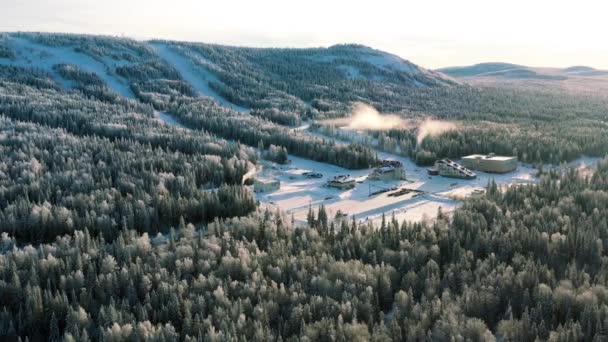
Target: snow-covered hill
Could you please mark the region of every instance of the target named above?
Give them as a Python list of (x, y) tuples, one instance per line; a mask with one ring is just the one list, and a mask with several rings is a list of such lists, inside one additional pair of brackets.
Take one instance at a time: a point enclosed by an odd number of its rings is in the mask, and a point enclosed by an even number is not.
[[(422, 87), (437, 85), (451, 85), (457, 83), (454, 79), (442, 73), (423, 68), (415, 64), (396, 55), (361, 45), (336, 45), (327, 49), (327, 54), (324, 54), (321, 60), (328, 61), (336, 61), (338, 65), (342, 67), (346, 70), (356, 70), (358, 75), (361, 75), (361, 71), (357, 67), (358, 64), (362, 68), (375, 68), (381, 71), (395, 74), (401, 76), (405, 76), (411, 79), (413, 86)], [(383, 78), (372, 73), (372, 77), (368, 77), (368, 79)], [(332, 54), (333, 51), (339, 51), (337, 55)]]
[[(300, 113), (313, 109), (326, 110), (345, 108), (352, 102), (361, 101), (378, 105), (391, 104), (386, 110), (400, 110), (405, 98), (415, 90), (458, 85), (457, 81), (439, 72), (428, 70), (395, 55), (360, 45), (337, 45), (326, 48), (289, 49), (268, 49), (226, 46), (209, 44), (168, 41), (139, 41), (123, 38), (100, 36), (42, 33), (0, 33), (0, 65), (37, 69), (46, 72), (59, 86), (67, 91), (81, 89), (86, 86), (73, 77), (90, 78), (94, 74), (105, 86), (122, 97), (136, 99), (152, 104), (166, 102), (168, 96), (204, 96), (212, 99), (222, 106), (243, 112), (252, 109), (274, 108)], [(65, 72), (73, 72), (72, 77)]]
[(101, 78), (106, 84), (110, 88), (120, 95), (129, 98), (134, 98), (133, 92), (130, 89), (128, 83), (114, 72), (117, 65), (110, 60), (104, 60), (96, 59), (82, 52), (77, 51), (71, 47), (55, 47), (41, 44), (30, 39), (22, 37), (9, 35), (4, 40), (4, 44), (9, 47), (12, 52), (12, 58), (0, 58), (0, 65), (7, 65), (23, 67), (28, 67), (41, 69), (51, 74), (55, 80), (65, 88), (68, 89), (72, 88), (72, 82), (65, 79), (54, 70), (55, 65), (63, 64), (76, 65), (82, 70), (95, 74)]
[(494, 77), (518, 79), (553, 79), (557, 80), (566, 78), (562, 75), (554, 73), (548, 73), (524, 66), (506, 63), (483, 63), (475, 65), (462, 67), (450, 67), (436, 70), (453, 77)]

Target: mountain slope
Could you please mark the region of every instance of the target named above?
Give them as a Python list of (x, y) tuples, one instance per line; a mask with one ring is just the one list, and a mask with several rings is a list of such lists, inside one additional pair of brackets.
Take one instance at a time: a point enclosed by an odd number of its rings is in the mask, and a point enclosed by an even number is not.
[(398, 102), (416, 89), (426, 89), (456, 85), (458, 82), (440, 73), (422, 68), (397, 56), (360, 45), (338, 45), (326, 48), (294, 49), (290, 48), (270, 49), (239, 47), (169, 41), (137, 41), (129, 39), (101, 36), (39, 33), (0, 33), (0, 65), (42, 69), (51, 75), (58, 85), (68, 91), (83, 87), (80, 81), (66, 76), (66, 70), (74, 70), (74, 74), (97, 78), (99, 83), (120, 96), (139, 99), (160, 108), (172, 96), (206, 96), (212, 98), (221, 105), (240, 111), (255, 109), (275, 108), (297, 112), (342, 108), (352, 102), (359, 101), (378, 104)]
[(125, 80), (117, 76), (112, 69), (117, 66), (110, 60), (96, 59), (82, 51), (61, 46), (49, 46), (28, 38), (20, 36), (9, 36), (4, 39), (4, 47), (10, 52), (5, 55), (11, 58), (0, 58), (0, 65), (7, 65), (41, 69), (52, 74), (54, 79), (65, 88), (71, 88), (74, 84), (60, 75), (56, 70), (56, 66), (64, 64), (75, 65), (85, 72), (94, 73), (99, 77), (111, 88), (122, 96), (129, 98), (133, 98), (134, 96)]
[(311, 105), (315, 106), (319, 100), (331, 99), (341, 103), (356, 101), (374, 102), (390, 93), (406, 93), (416, 89), (450, 86), (458, 83), (439, 73), (427, 70), (393, 55), (359, 45), (339, 45), (326, 48), (296, 49), (273, 49), (247, 48), (195, 43), (182, 43), (166, 41), (152, 41), (153, 46), (162, 46), (164, 50), (188, 59), (195, 68), (208, 79), (209, 87), (228, 101), (249, 108), (276, 108), (299, 111), (304, 110)]
[(225, 99), (213, 89), (209, 86), (210, 82), (218, 82), (217, 78), (211, 73), (203, 68), (197, 67), (193, 61), (191, 61), (172, 50), (165, 44), (153, 44), (154, 51), (164, 60), (179, 72), (181, 77), (191, 84), (198, 93), (212, 98), (222, 105), (241, 112), (247, 111), (247, 109), (233, 104)]

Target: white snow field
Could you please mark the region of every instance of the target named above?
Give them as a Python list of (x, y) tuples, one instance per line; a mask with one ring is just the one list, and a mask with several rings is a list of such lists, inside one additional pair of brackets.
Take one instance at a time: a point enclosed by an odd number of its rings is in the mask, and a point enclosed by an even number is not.
[[(350, 218), (354, 215), (359, 222), (372, 221), (376, 223), (381, 219), (383, 213), (389, 218), (394, 214), (398, 220), (418, 221), (434, 218), (440, 206), (445, 214), (451, 212), (460, 204), (462, 199), (483, 190), (492, 177), (499, 184), (507, 185), (516, 183), (521, 184), (536, 182), (535, 169), (521, 165), (517, 171), (506, 174), (494, 174), (478, 173), (478, 179), (466, 180), (427, 175), (426, 168), (416, 166), (410, 159), (379, 152), (379, 158), (398, 160), (404, 164), (408, 181), (395, 181), (387, 182), (366, 180), (370, 170), (348, 170), (335, 166), (289, 155), (292, 163), (288, 165), (267, 164), (259, 172), (262, 176), (279, 179), (282, 185), (278, 191), (257, 194), (257, 198), (267, 207), (278, 208), (292, 214), (297, 222), (305, 222), (309, 206), (315, 209), (321, 204), (325, 205), (329, 217), (334, 217), (338, 210)], [(346, 191), (324, 187), (327, 180), (341, 174), (349, 174), (359, 181), (354, 189)], [(388, 196), (392, 191), (370, 196), (370, 192), (395, 187), (423, 191), (419, 193), (414, 192), (394, 197)], [(307, 171), (321, 172), (324, 176), (319, 179), (308, 179), (301, 174)]]
[(177, 121), (172, 115), (168, 114), (169, 113), (155, 111), (154, 116), (154, 118), (158, 121), (170, 126), (176, 127), (177, 128), (182, 129), (186, 128), (186, 127)]
[[(478, 178), (469, 180), (427, 175), (427, 167), (419, 167), (409, 158), (378, 151), (378, 158), (400, 161), (406, 170), (407, 181), (397, 181), (387, 182), (366, 180), (371, 170), (348, 170), (335, 166), (296, 157), (290, 155), (291, 165), (266, 165), (260, 172), (263, 176), (276, 178), (281, 181), (281, 188), (275, 192), (257, 194), (259, 201), (270, 208), (278, 208), (292, 214), (297, 222), (306, 222), (309, 205), (315, 209), (324, 203), (329, 217), (333, 218), (338, 211), (362, 222), (371, 221), (375, 223), (381, 220), (383, 212), (389, 219), (394, 214), (399, 221), (406, 220), (416, 222), (435, 218), (440, 207), (444, 213), (450, 213), (468, 197), (483, 194), (490, 180), (494, 179), (498, 186), (503, 189), (514, 184), (533, 184), (538, 182), (537, 171), (534, 167), (520, 163), (516, 171), (504, 174), (493, 174), (476, 171)], [(560, 166), (550, 165), (545, 166), (545, 170), (556, 169), (562, 172), (572, 168), (577, 168), (582, 175), (590, 175), (594, 166), (601, 158), (589, 157), (582, 157), (569, 163)], [(354, 189), (345, 191), (324, 187), (326, 181), (339, 174), (349, 174), (359, 181)], [(404, 188), (421, 191), (421, 193), (411, 193), (396, 197), (387, 196), (391, 191), (369, 196), (369, 194), (379, 190), (393, 187)], [(301, 174), (307, 171), (321, 172), (324, 176), (320, 179), (308, 179)], [(334, 141), (339, 144), (348, 142), (315, 132), (307, 131), (311, 135)], [(370, 139), (366, 135), (344, 129), (342, 132), (348, 135), (356, 134), (361, 141)], [(305, 130), (310, 126), (306, 122), (297, 130)]]
[(150, 44), (157, 54), (169, 64), (174, 67), (187, 82), (192, 85), (197, 92), (201, 94), (212, 98), (221, 105), (240, 112), (246, 112), (249, 110), (247, 109), (229, 102), (209, 86), (209, 82), (219, 82), (216, 76), (204, 68), (196, 65), (189, 59), (165, 44), (159, 43)]
[(44, 70), (52, 74), (56, 81), (61, 85), (67, 89), (72, 88), (72, 83), (64, 79), (52, 69), (55, 64), (71, 64), (76, 65), (83, 70), (97, 74), (106, 84), (111, 89), (123, 97), (134, 99), (134, 95), (130, 89), (128, 83), (124, 79), (110, 71), (115, 69), (110, 59), (106, 59), (102, 62), (82, 53), (77, 52), (71, 47), (51, 47), (34, 42), (24, 38), (9, 36), (9, 43), (14, 50), (17, 56), (15, 59), (0, 58), (0, 64), (27, 67), (36, 67)]

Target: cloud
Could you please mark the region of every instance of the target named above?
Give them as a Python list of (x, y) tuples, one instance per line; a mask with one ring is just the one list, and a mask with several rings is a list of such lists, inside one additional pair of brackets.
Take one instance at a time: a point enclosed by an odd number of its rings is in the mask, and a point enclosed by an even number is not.
[(436, 136), (449, 131), (456, 130), (457, 126), (454, 123), (450, 122), (441, 121), (437, 120), (428, 119), (424, 121), (418, 127), (417, 143), (418, 145), (428, 136)]
[(348, 128), (355, 130), (386, 130), (394, 128), (407, 126), (407, 122), (396, 115), (388, 114), (381, 114), (373, 107), (363, 103), (355, 103)]

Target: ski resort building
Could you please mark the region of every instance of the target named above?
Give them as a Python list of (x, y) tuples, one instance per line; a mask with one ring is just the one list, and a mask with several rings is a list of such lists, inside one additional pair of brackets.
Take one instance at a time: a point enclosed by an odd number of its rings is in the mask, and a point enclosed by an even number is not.
[(438, 170), (438, 174), (445, 177), (457, 178), (466, 179), (473, 179), (477, 177), (475, 173), (459, 164), (454, 162), (449, 159), (443, 159), (435, 162), (434, 168)]
[(275, 179), (257, 178), (255, 178), (253, 186), (256, 193), (263, 192), (275, 191), (280, 189), (280, 181)]
[(497, 156), (492, 153), (488, 155), (476, 154), (468, 156), (462, 158), (462, 165), (470, 169), (493, 173), (505, 173), (515, 171), (517, 168), (517, 157), (507, 156)]
[(356, 182), (354, 178), (350, 177), (350, 175), (340, 175), (336, 176), (327, 182), (327, 186), (330, 187), (337, 188), (343, 190), (351, 189), (355, 187)]
[(388, 181), (395, 180), (406, 180), (406, 175), (405, 170), (402, 163), (398, 161), (392, 160), (383, 160), (381, 166), (374, 169), (367, 179), (374, 180)]

